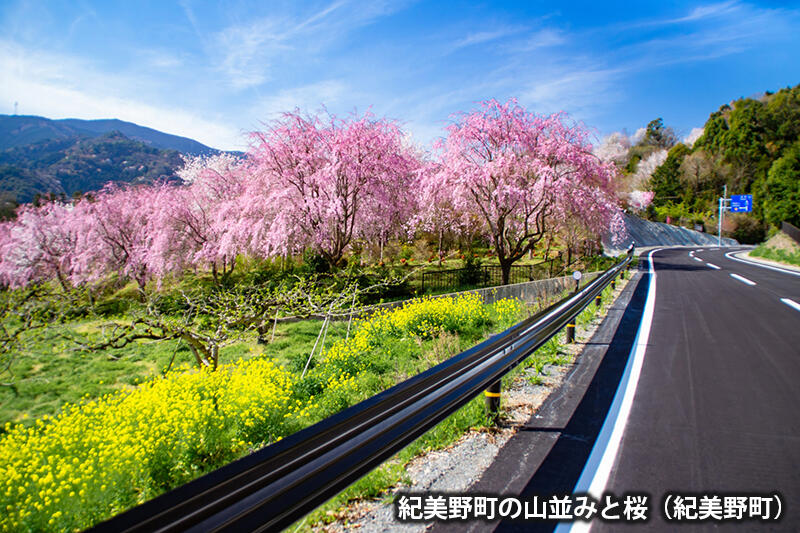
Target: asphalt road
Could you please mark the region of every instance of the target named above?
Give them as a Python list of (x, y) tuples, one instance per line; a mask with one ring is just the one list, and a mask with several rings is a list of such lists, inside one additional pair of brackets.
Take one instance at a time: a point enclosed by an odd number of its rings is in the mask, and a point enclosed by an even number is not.
[[(472, 494), (518, 495), (526, 500), (590, 490), (596, 497), (609, 493), (620, 499), (630, 493), (649, 495), (649, 521), (626, 525), (620, 521), (561, 522), (557, 530), (591, 531), (707, 531), (721, 529), (741, 531), (800, 531), (800, 276), (738, 262), (725, 256), (733, 249), (700, 248), (659, 250), (652, 255), (655, 277), (648, 274), (648, 261), (639, 262), (642, 272), (636, 275), (583, 351), (564, 384), (546, 400), (535, 416), (505, 445), (490, 468), (470, 490)], [(695, 497), (699, 507), (700, 496), (771, 496), (778, 493), (785, 508), (780, 522), (665, 522), (662, 516), (662, 500), (669, 492)], [(555, 521), (437, 522), (432, 531), (507, 532), (553, 531)], [(649, 320), (649, 335), (640, 337)]]
[[(800, 277), (734, 261), (724, 255), (728, 249), (667, 249), (653, 254), (657, 286), (651, 330), (632, 407), (605, 490), (619, 496), (630, 491), (650, 494), (653, 505), (650, 521), (635, 530), (680, 531), (713, 530), (721, 525), (713, 522), (684, 524), (666, 523), (661, 516), (662, 497), (669, 492), (730, 495), (770, 494), (779, 493), (785, 506), (783, 519), (779, 523), (751, 521), (722, 524), (722, 528), (751, 531), (800, 531), (800, 310), (781, 300), (785, 298), (800, 305)], [(591, 531), (619, 531), (622, 524), (594, 522)]]

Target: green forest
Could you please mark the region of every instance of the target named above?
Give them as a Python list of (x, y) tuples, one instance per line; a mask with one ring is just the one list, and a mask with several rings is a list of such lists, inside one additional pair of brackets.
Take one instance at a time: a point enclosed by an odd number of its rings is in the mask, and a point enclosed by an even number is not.
[(690, 146), (679, 142), (671, 128), (665, 126), (660, 118), (649, 123), (642, 139), (630, 149), (625, 172), (630, 175), (634, 173), (639, 162), (659, 149), (668, 149), (666, 160), (652, 172), (649, 185), (655, 196), (645, 215), (650, 219), (704, 225), (706, 231), (716, 233), (717, 202), (727, 184), (727, 194), (753, 194), (754, 202), (752, 213), (727, 215), (723, 233), (745, 243), (755, 243), (763, 241), (770, 227), (777, 227), (784, 221), (800, 226), (800, 85), (754, 98), (741, 98), (712, 113), (705, 124), (703, 134)]

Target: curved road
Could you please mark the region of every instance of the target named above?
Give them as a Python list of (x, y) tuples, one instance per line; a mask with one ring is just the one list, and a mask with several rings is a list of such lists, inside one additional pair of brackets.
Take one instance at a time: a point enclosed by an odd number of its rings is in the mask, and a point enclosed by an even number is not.
[[(724, 255), (732, 249), (697, 248), (659, 250), (652, 255), (656, 279), (655, 303), (651, 329), (632, 406), (605, 490), (620, 496), (627, 492), (645, 492), (651, 495), (651, 519), (639, 530), (682, 531), (715, 529), (716, 523), (670, 524), (662, 520), (660, 506), (666, 492), (730, 494), (781, 493), (785, 507), (784, 518), (778, 523), (744, 522), (730, 525), (740, 530), (765, 530), (800, 531), (800, 312), (800, 276), (738, 262)], [(591, 531), (616, 531), (622, 524), (594, 522)]]
[[(649, 495), (649, 521), (630, 524), (595, 520), (588, 522), (521, 521), (453, 522), (435, 524), (433, 531), (506, 532), (557, 531), (707, 531), (721, 529), (741, 531), (800, 531), (800, 275), (744, 263), (726, 256), (737, 248), (697, 248), (667, 248), (643, 255), (639, 270), (644, 270), (625, 290), (581, 355), (564, 384), (510, 440), (481, 479), (470, 490), (475, 494), (519, 495), (528, 502), (535, 496), (546, 499), (559, 494), (588, 492), (599, 501), (606, 492), (621, 500), (629, 493)], [(784, 507), (781, 522), (666, 522), (662, 517), (662, 498), (671, 491), (696, 497), (715, 494), (721, 497), (780, 494)]]

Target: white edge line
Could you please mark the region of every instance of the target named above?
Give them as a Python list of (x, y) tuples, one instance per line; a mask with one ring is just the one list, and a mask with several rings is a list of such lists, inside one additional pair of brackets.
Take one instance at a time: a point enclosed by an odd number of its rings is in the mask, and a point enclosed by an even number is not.
[(751, 286), (755, 286), (757, 282), (754, 282), (744, 277), (734, 273), (730, 273), (730, 276), (746, 284)]
[(788, 298), (782, 298), (781, 301), (787, 305), (799, 311), (800, 311), (800, 304)]
[(716, 270), (720, 270), (722, 269), (718, 266), (714, 264), (710, 263), (706, 263), (707, 266)]
[(735, 252), (729, 252), (725, 254), (725, 257), (732, 260), (763, 268), (797, 276), (800, 276), (800, 272), (796, 272), (794, 271), (760, 263), (732, 256), (733, 253), (740, 253), (737, 251)]
[[(620, 383), (600, 432), (573, 492), (578, 493), (587, 492), (597, 499), (601, 498), (617, 456), (638, 383), (652, 323), (656, 293), (656, 276), (651, 255), (662, 249), (655, 249), (648, 254), (649, 272), (649, 286), (642, 318)], [(591, 522), (576, 521), (571, 523), (559, 523), (555, 531), (561, 533), (588, 532), (591, 527)]]

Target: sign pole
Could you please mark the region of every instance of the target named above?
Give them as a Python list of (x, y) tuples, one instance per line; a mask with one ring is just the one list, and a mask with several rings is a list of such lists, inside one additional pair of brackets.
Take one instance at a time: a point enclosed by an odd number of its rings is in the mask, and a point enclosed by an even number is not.
[(725, 203), (727, 194), (727, 185), (724, 185), (723, 197), (719, 201), (719, 206), (718, 229), (718, 247), (721, 247), (721, 237), (722, 225), (725, 207)]

